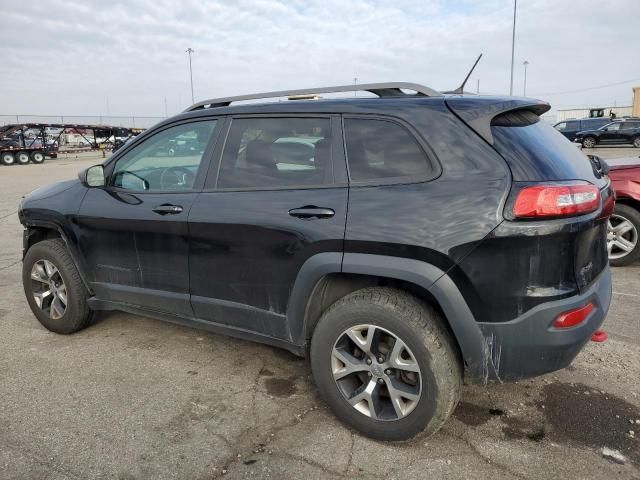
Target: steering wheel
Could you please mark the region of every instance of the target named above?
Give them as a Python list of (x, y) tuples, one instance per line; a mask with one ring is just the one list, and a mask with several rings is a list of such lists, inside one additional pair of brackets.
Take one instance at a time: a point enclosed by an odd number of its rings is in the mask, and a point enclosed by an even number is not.
[(160, 176), (160, 184), (162, 189), (163, 188), (190, 187), (193, 183), (195, 177), (191, 171), (185, 167), (177, 166), (172, 167), (168, 167), (163, 170)]

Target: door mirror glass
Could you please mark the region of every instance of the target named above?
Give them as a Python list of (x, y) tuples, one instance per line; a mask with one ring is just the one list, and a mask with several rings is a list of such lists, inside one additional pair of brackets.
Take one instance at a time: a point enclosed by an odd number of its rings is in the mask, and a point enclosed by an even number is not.
[(85, 182), (87, 186), (92, 187), (101, 187), (105, 185), (105, 180), (104, 169), (103, 165), (94, 165), (96, 166), (89, 167), (86, 171), (85, 178)]

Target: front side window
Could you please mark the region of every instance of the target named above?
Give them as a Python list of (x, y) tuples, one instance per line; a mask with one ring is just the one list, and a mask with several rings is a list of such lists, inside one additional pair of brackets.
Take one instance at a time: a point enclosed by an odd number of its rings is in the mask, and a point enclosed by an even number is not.
[(225, 145), (217, 183), (217, 188), (289, 188), (299, 186), (312, 186), (332, 183), (333, 179), (331, 164), (331, 141), (330, 118), (293, 118), (243, 118), (233, 119)]
[(409, 131), (397, 123), (384, 120), (345, 118), (344, 123), (345, 138), (350, 177), (354, 181), (384, 180), (403, 177), (418, 180), (432, 173), (432, 168), (423, 150)]
[(111, 186), (136, 191), (156, 190), (167, 191), (191, 190), (206, 148), (216, 125), (216, 119), (174, 126), (166, 129), (145, 140), (134, 147), (118, 160), (111, 176)]

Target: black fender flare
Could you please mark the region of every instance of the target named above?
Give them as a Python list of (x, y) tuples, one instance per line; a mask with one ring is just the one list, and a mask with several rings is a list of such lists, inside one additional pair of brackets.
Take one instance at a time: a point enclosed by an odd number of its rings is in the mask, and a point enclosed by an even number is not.
[(427, 290), (439, 304), (454, 335), (460, 349), (466, 369), (466, 374), (473, 379), (485, 382), (490, 378), (495, 378), (495, 373), (488, 343), (459, 289), (451, 278), (444, 271), (433, 265), (416, 259), (373, 254), (326, 252), (311, 257), (304, 263), (297, 277), (292, 291), (291, 300), (287, 313), (287, 319), (292, 342), (299, 344), (306, 342), (306, 310), (308, 301), (314, 290), (324, 277), (331, 273), (349, 273), (391, 278), (415, 284)]
[(23, 225), (26, 227), (24, 240), (23, 241), (23, 260), (28, 247), (29, 229), (32, 228), (42, 228), (57, 231), (66, 246), (70, 256), (76, 267), (83, 283), (91, 295), (93, 295), (93, 291), (90, 286), (86, 272), (87, 271), (84, 263), (83, 258), (75, 244), (70, 240), (64, 229), (59, 223), (39, 220), (30, 220)]

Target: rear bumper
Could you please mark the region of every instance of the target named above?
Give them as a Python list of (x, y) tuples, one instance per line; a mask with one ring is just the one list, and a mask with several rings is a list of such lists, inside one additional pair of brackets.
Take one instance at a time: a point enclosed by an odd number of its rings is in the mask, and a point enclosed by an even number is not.
[[(511, 321), (502, 323), (482, 323), (478, 324), (486, 340), (492, 365), (489, 369), (489, 379), (512, 380), (539, 375), (567, 367), (604, 321), (611, 302), (611, 272), (608, 265), (592, 285), (580, 295), (538, 305), (523, 315)], [(553, 320), (562, 312), (583, 306), (591, 301), (595, 308), (584, 322), (574, 327), (560, 330), (552, 327)]]

